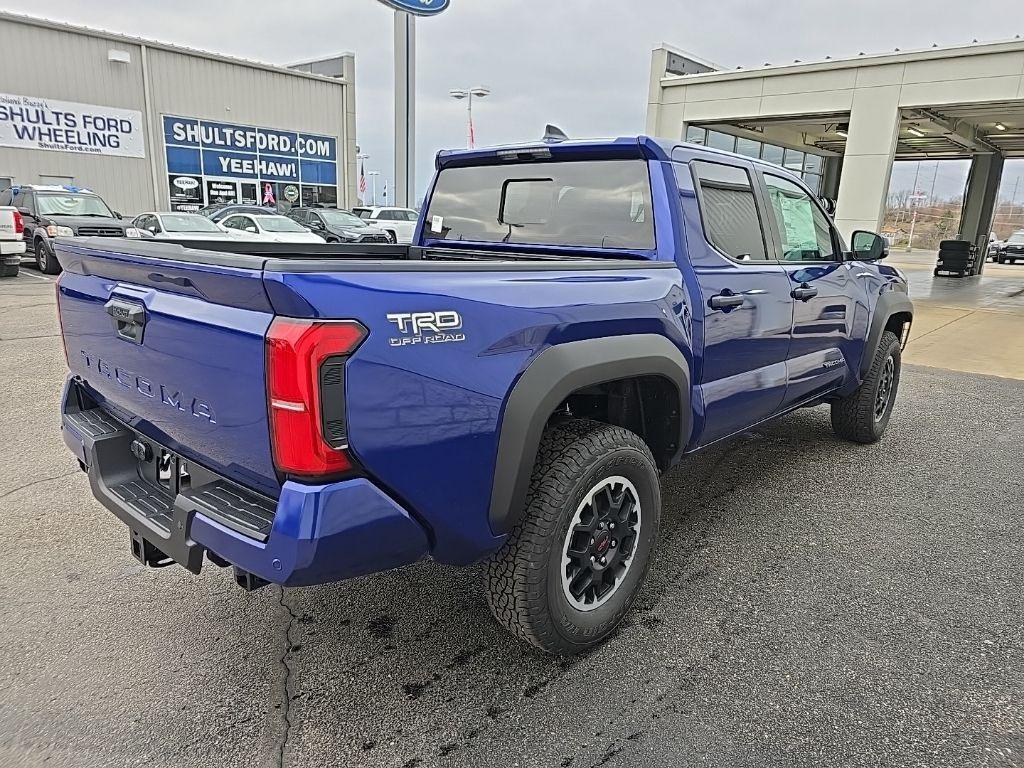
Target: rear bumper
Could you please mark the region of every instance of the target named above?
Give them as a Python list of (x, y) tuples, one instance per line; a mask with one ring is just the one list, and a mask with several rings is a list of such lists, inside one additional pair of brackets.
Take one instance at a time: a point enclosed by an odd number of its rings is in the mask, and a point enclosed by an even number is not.
[(26, 252), (26, 246), (23, 240), (14, 241), (4, 240), (0, 240), (0, 256), (3, 264), (13, 264), (20, 263), (20, 256)]
[(80, 398), (75, 380), (70, 378), (65, 390), (62, 424), (63, 440), (88, 473), (93, 495), (129, 528), (133, 554), (150, 565), (177, 563), (198, 574), (205, 559), (222, 565), (226, 562), (269, 582), (293, 586), (325, 583), (395, 568), (416, 561), (428, 552), (427, 534), (415, 520), (369, 480), (362, 477), (318, 486), (286, 482), (277, 501), (251, 492), (205, 470), (195, 470), (202, 484), (173, 491), (146, 478), (143, 465), (132, 451), (133, 441), (146, 442), (158, 457), (159, 446), (111, 417), (106, 411)]

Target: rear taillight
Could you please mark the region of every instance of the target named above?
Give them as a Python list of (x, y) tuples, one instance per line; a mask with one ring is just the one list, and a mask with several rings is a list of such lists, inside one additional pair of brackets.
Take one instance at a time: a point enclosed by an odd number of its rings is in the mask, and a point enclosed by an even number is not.
[(13, 211), (14, 225), (14, 230), (15, 234), (23, 234), (24, 230), (24, 225), (23, 218), (19, 211)]
[(354, 468), (352, 462), (345, 450), (348, 446), (345, 407), (345, 362), (366, 336), (366, 328), (354, 321), (318, 321), (278, 317), (274, 319), (267, 333), (267, 372), (271, 438), (275, 465), (282, 474), (310, 478), (341, 474)]

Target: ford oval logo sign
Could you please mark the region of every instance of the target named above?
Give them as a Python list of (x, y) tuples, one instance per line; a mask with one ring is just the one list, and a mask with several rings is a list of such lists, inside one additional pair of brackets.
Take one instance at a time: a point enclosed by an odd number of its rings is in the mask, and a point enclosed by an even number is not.
[(430, 16), (438, 14), (447, 9), (451, 0), (378, 0), (395, 10), (402, 11), (421, 16)]

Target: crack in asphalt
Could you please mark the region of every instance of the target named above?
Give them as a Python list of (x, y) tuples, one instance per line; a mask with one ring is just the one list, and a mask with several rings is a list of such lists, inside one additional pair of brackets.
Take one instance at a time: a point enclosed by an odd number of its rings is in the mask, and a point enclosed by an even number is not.
[(68, 477), (76, 474), (81, 470), (77, 469), (58, 475), (33, 481), (6, 491), (0, 494), (0, 499), (5, 498), (22, 490), (41, 484)]
[(292, 722), (291, 705), (292, 699), (290, 689), (293, 673), (289, 658), (293, 646), (291, 636), (292, 630), (299, 617), (286, 602), (286, 594), (283, 587), (279, 587), (280, 591), (279, 605), (286, 610), (289, 617), (284, 633), (284, 649), (279, 661), (283, 671), (281, 712), (284, 723), (283, 732), (279, 741), (276, 765), (280, 768), (284, 768), (285, 762), (285, 753), (291, 730), (296, 724)]

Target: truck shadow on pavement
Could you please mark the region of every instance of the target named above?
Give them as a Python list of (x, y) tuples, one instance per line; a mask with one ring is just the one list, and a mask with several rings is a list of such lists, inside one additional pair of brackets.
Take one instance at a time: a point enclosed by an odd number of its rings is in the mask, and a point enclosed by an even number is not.
[[(291, 612), (286, 659), (290, 679), (286, 757), (292, 748), (300, 755), (311, 745), (329, 743), (353, 764), (415, 766), (439, 764), (492, 764), (495, 748), (509, 755), (534, 754), (525, 764), (579, 765), (574, 756), (593, 750), (598, 765), (641, 740), (646, 732), (633, 722), (638, 698), (654, 679), (645, 677), (646, 659), (662, 657), (674, 668), (681, 664), (691, 678), (699, 666), (715, 659), (715, 645), (732, 641), (729, 611), (722, 611), (710, 626), (695, 625), (691, 609), (708, 582), (719, 580), (712, 552), (730, 528), (747, 526), (756, 510), (744, 511), (748, 496), (788, 483), (794, 460), (849, 449), (832, 435), (826, 410), (798, 412), (782, 422), (748, 432), (690, 458), (663, 478), (662, 534), (645, 588), (617, 636), (586, 657), (548, 658), (510, 636), (492, 620), (484, 599), (482, 567), (455, 569), (428, 563), (345, 583), (284, 591), (284, 602)], [(556, 712), (563, 699), (610, 686), (616, 690), (609, 707), (589, 718), (579, 743), (567, 742)], [(802, 515), (798, 506), (778, 505), (775, 514)], [(690, 643), (672, 651), (685, 637)]]

